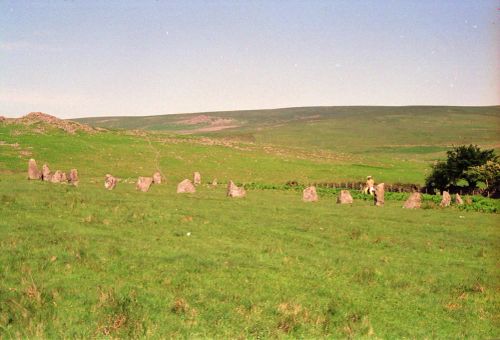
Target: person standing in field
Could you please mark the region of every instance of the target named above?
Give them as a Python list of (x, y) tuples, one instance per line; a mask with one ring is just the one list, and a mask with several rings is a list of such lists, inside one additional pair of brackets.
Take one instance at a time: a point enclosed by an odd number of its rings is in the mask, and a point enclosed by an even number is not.
[(371, 177), (373, 176), (367, 176), (367, 178), (364, 190), (363, 190), (365, 194), (375, 195), (374, 194), (375, 189), (374, 187), (374, 183), (375, 183), (373, 178)]

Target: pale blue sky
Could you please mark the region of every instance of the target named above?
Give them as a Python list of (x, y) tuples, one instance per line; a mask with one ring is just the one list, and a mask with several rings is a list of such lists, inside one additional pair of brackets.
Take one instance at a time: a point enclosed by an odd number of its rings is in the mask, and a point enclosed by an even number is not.
[(327, 105), (499, 105), (500, 93), (499, 1), (464, 0), (326, 1), (229, 1), (4, 1), (0, 2), (0, 115), (19, 116), (31, 111), (43, 111), (63, 118), (110, 115), (144, 115), (222, 110)]

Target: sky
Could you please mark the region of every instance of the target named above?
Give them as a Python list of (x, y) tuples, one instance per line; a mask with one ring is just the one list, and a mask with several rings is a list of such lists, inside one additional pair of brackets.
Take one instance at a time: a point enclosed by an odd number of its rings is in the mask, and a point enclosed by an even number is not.
[(131, 116), (194, 112), (306, 106), (386, 105), (456, 105), (479, 106), (500, 104), (500, 1), (469, 0), (397, 0), (347, 1), (322, 0), (174, 1), (88, 1), (16, 1), (0, 0), (0, 116), (17, 117), (33, 111), (45, 112), (62, 118), (127, 115)]

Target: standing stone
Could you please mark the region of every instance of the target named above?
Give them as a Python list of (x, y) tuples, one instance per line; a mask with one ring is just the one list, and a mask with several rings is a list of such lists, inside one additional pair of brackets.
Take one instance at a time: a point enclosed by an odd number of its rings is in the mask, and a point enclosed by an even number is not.
[(383, 206), (385, 202), (384, 196), (385, 194), (385, 190), (384, 183), (381, 183), (375, 186), (374, 197), (374, 204), (377, 206)]
[(449, 206), (451, 202), (451, 198), (450, 194), (446, 191), (443, 191), (442, 200), (440, 204), (440, 207), (447, 207)]
[(105, 181), (104, 185), (106, 189), (111, 190), (112, 190), (116, 187), (117, 181), (117, 179), (111, 175), (110, 174), (106, 174)]
[(62, 183), (66, 184), (68, 180), (68, 178), (65, 172), (61, 172), (60, 184), (61, 183)]
[(353, 203), (353, 199), (349, 191), (347, 190), (341, 190), (341, 191), (337, 199), (337, 203), (342, 204), (351, 204)]
[(162, 177), (160, 172), (158, 171), (156, 171), (153, 175), (153, 183), (156, 184), (161, 184), (162, 182)]
[(62, 175), (63, 173), (59, 170), (58, 170), (52, 175), (51, 180), (51, 182), (54, 183), (60, 183), (62, 179)]
[(75, 186), (78, 186), (79, 182), (78, 173), (77, 169), (71, 169), (69, 174), (68, 179), (69, 183)]
[(52, 176), (49, 168), (47, 164), (44, 164), (42, 167), (42, 180), (45, 181), (50, 181)]
[(218, 184), (217, 180), (218, 179), (214, 178), (211, 185), (214, 187), (216, 187)]
[(177, 193), (195, 193), (196, 191), (196, 190), (193, 184), (189, 179), (186, 179), (184, 180), (178, 184), (177, 189)]
[(136, 185), (136, 189), (141, 191), (143, 192), (147, 192), (149, 189), (153, 181), (153, 178), (151, 177), (139, 177)]
[(244, 197), (246, 196), (246, 192), (244, 188), (236, 186), (233, 181), (230, 180), (228, 184), (227, 191), (227, 196), (230, 197)]
[(464, 202), (460, 195), (457, 193), (455, 196), (455, 203), (458, 205), (463, 205), (464, 203)]
[(36, 162), (34, 159), (30, 159), (28, 165), (28, 179), (31, 180), (37, 180), (41, 178), (41, 174), (38, 169), (37, 166)]
[(469, 196), (470, 197), (466, 197), (466, 201), (464, 202), (468, 205), (471, 205), (473, 202), (471, 197)]
[(193, 179), (194, 185), (200, 185), (201, 183), (201, 174), (199, 172), (195, 172), (193, 177), (195, 178)]
[(303, 201), (306, 202), (314, 202), (318, 201), (318, 197), (315, 186), (310, 186), (303, 190)]
[(405, 202), (403, 206), (403, 208), (412, 209), (417, 209), (421, 207), (422, 197), (421, 193), (417, 192), (413, 192), (410, 196)]

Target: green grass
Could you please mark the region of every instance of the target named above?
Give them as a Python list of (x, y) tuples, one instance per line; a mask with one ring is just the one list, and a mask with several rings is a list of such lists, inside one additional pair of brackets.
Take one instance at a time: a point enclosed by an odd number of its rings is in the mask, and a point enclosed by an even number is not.
[[(401, 194), (388, 194), (385, 208), (377, 208), (356, 194), (353, 206), (336, 205), (334, 191), (320, 189), (321, 201), (311, 204), (302, 202), (299, 190), (281, 190), (289, 179), (300, 183), (361, 180), (369, 173), (378, 181), (422, 183), (429, 164), (444, 153), (456, 134), (473, 143), (496, 146), (499, 138), (490, 133), (496, 129), (497, 111), (480, 113), (472, 131), (466, 128), (465, 119), (450, 120), (450, 130), (437, 118), (428, 124), (435, 127), (435, 137), (410, 133), (415, 119), (401, 120), (380, 115), (373, 131), (381, 136), (377, 140), (366, 131), (367, 140), (357, 137), (356, 119), (363, 120), (364, 110), (347, 119), (347, 109), (338, 109), (331, 120), (329, 108), (323, 108), (324, 122), (295, 123), (304, 113), (301, 108), (266, 115), (270, 112), (240, 113), (236, 118), (246, 122), (240, 129), (198, 136), (180, 136), (163, 132), (136, 134), (125, 131), (70, 135), (48, 128), (41, 134), (19, 125), (0, 125), (0, 181), (0, 338), (177, 337), (319, 338), (323, 337), (434, 338), (498, 338), (498, 251), (499, 247), (498, 214), (463, 211), (454, 206), (444, 209), (436, 208), (430, 198), (425, 210), (402, 210)], [(248, 196), (243, 199), (226, 199), (224, 187), (212, 188), (202, 185), (195, 194), (176, 195), (176, 184), (185, 178), (191, 178), (194, 171), (201, 171), (204, 184), (217, 177), (220, 182), (234, 181), (249, 184)], [(78, 168), (81, 179), (79, 187), (26, 180), (27, 160), (32, 157), (54, 170)], [(166, 185), (154, 185), (148, 193), (137, 193), (132, 182), (139, 176), (150, 175), (159, 168), (167, 179)], [(103, 182), (106, 172), (123, 179), (114, 191), (105, 191)], [(328, 132), (339, 123), (352, 125), (349, 131)], [(386, 129), (401, 125), (391, 137)], [(476, 202), (491, 207), (491, 201)], [(279, 190), (258, 190), (270, 186)]]
[(24, 180), (21, 176), (1, 175), (0, 180), (1, 204), (0, 238), (1, 242), (0, 265), (0, 334), (6, 337), (88, 337), (108, 334), (113, 337), (164, 336), (272, 337), (286, 335), (294, 337), (337, 337), (373, 335), (384, 338), (407, 337), (462, 337), (485, 338), (499, 336), (496, 326), (498, 273), (496, 269), (498, 242), (497, 215), (457, 211), (457, 208), (413, 211), (401, 209), (401, 201), (389, 201), (384, 208), (376, 208), (366, 201), (356, 201), (353, 206), (336, 205), (333, 197), (324, 197), (316, 204), (303, 203), (296, 192), (251, 190), (244, 200), (227, 199), (223, 188), (201, 187), (195, 195), (177, 195), (173, 184), (154, 186), (149, 193), (137, 193), (132, 184), (119, 184), (114, 192), (105, 191), (100, 183), (83, 182), (79, 188)]
[[(285, 153), (292, 155), (318, 153), (330, 159), (340, 158), (339, 171), (343, 174), (352, 173), (351, 178), (362, 178), (369, 174), (384, 182), (410, 182), (422, 184), (430, 165), (437, 159), (445, 157), (445, 152), (453, 146), (473, 143), (485, 148), (493, 148), (499, 151), (498, 137), (500, 133), (500, 111), (498, 106), (482, 107), (414, 106), (402, 107), (367, 107), (312, 107), (245, 111), (211, 112), (206, 115), (233, 119), (240, 127), (214, 132), (200, 132), (196, 134), (218, 139), (230, 139), (263, 147), (269, 145), (283, 149)], [(184, 114), (147, 117), (116, 117), (80, 119), (80, 121), (103, 127), (140, 128), (173, 131), (180, 128), (174, 123), (197, 115), (195, 114)], [(334, 169), (330, 176), (337, 177)]]

